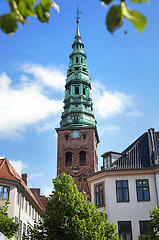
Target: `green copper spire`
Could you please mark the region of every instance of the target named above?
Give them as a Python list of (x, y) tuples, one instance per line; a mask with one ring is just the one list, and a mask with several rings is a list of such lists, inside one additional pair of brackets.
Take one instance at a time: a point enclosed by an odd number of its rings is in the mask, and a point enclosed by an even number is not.
[(65, 87), (64, 110), (61, 117), (62, 119), (60, 123), (60, 127), (64, 128), (85, 127), (96, 127), (96, 121), (94, 117), (92, 100), (91, 93), (91, 87), (89, 73), (87, 68), (86, 59), (86, 55), (83, 50), (84, 46), (81, 40), (79, 29), (79, 12), (77, 8), (77, 27), (76, 31), (75, 40), (72, 45), (73, 50), (69, 57), (70, 59), (69, 68), (67, 72), (66, 84)]

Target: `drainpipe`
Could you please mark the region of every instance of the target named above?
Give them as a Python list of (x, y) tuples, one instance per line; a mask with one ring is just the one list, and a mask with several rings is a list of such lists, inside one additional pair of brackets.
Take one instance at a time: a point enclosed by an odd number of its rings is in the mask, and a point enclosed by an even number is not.
[(155, 184), (156, 196), (157, 203), (157, 207), (159, 207), (159, 203), (158, 194), (157, 184), (156, 177), (156, 172), (154, 166), (153, 166), (154, 180)]

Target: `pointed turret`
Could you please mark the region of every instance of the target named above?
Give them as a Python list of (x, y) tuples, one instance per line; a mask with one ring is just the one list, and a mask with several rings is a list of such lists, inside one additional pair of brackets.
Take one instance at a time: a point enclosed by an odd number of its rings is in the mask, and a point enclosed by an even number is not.
[(83, 50), (84, 46), (81, 40), (79, 29), (79, 17), (77, 20), (77, 27), (76, 31), (75, 40), (72, 45), (73, 50), (69, 57), (70, 59), (69, 68), (67, 72), (66, 84), (65, 87), (64, 110), (61, 117), (62, 119), (60, 123), (60, 127), (75, 127), (79, 126), (81, 127), (96, 126), (96, 122), (93, 111), (93, 107), (91, 93), (91, 87), (89, 73), (86, 62), (86, 55)]

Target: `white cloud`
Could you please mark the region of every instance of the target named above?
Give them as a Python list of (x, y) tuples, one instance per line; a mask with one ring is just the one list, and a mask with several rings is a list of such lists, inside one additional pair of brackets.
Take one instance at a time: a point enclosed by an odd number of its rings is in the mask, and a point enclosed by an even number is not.
[(45, 85), (53, 88), (56, 90), (60, 91), (64, 91), (65, 81), (66, 75), (63, 69), (58, 68), (53, 66), (49, 66), (45, 67), (40, 65), (41, 64), (34, 64), (28, 63), (23, 65), (19, 68), (22, 70), (26, 73), (28, 73), (33, 75), (35, 80), (39, 82), (40, 82)]
[[(6, 73), (2, 73), (0, 76), (0, 133), (0, 137), (8, 137), (12, 138), (21, 136), (21, 133), (23, 133), (28, 125), (35, 124), (39, 123), (39, 121), (44, 120), (53, 115), (55, 116), (57, 113), (62, 112), (62, 107), (63, 105), (61, 99), (51, 99), (44, 94), (45, 90), (45, 86), (39, 83), (35, 78), (34, 81), (29, 81), (28, 77), (24, 75), (21, 76), (21, 82), (18, 83), (18, 85), (11, 85), (13, 84), (12, 80), (8, 77)], [(57, 76), (54, 69), (55, 78), (58, 83), (58, 75), (59, 77), (59, 83), (61, 80), (60, 73), (58, 70)], [(47, 79), (49, 71), (48, 69), (48, 73), (44, 71), (43, 74), (43, 79)], [(57, 88), (58, 84), (54, 87)]]
[(53, 188), (54, 187), (48, 186), (43, 186), (42, 189), (42, 195), (43, 193), (46, 197), (52, 194)]
[(102, 135), (106, 133), (113, 134), (117, 132), (120, 128), (118, 126), (114, 125), (110, 125), (108, 126), (99, 126), (98, 128), (100, 135)]
[(116, 114), (120, 114), (124, 112), (126, 108), (126, 107), (130, 107), (133, 105), (132, 101), (132, 97), (122, 92), (113, 92), (115, 93), (106, 90), (104, 85), (99, 82), (93, 82), (93, 95), (94, 107), (97, 118), (106, 118), (111, 117)]
[(27, 165), (21, 161), (20, 160), (14, 161), (16, 160), (9, 160), (10, 163), (19, 175), (21, 175), (23, 170), (27, 168)]
[(38, 177), (42, 177), (43, 175), (43, 173), (39, 172), (41, 173), (35, 173), (30, 175), (29, 178), (30, 179), (37, 178)]
[(136, 109), (127, 113), (127, 116), (132, 117), (141, 117), (145, 115), (140, 111)]

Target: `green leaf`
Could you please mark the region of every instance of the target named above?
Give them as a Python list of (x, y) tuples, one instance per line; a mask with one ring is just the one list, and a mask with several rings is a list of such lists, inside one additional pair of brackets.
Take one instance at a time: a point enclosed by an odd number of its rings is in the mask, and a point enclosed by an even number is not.
[(44, 11), (49, 11), (51, 8), (52, 1), (50, 0), (41, 0), (41, 4), (43, 8), (44, 9), (46, 10)]
[(50, 16), (48, 11), (47, 11), (43, 8), (42, 4), (38, 4), (35, 9), (39, 20), (42, 22), (47, 22), (48, 24), (49, 16)]
[(101, 1), (104, 5), (108, 5), (113, 1), (115, 0), (101, 0)]
[(136, 3), (148, 2), (148, 0), (130, 0), (131, 2)]
[(17, 21), (15, 12), (10, 12), (12, 13), (6, 14), (1, 15), (0, 20), (0, 26), (3, 32), (10, 34), (11, 34), (17, 30)]
[(20, 0), (18, 4), (18, 9), (22, 15), (26, 18), (27, 16), (31, 16), (35, 15), (35, 10), (33, 9), (33, 5), (27, 1), (27, 2), (23, 0)]
[(121, 9), (121, 5), (115, 5), (111, 7), (107, 15), (106, 19), (106, 23), (108, 31), (110, 31), (112, 33), (119, 28), (120, 28), (123, 23), (123, 18)]
[(142, 32), (145, 27), (147, 22), (147, 18), (142, 15), (142, 14), (135, 10), (129, 10), (126, 5), (125, 2), (123, 2), (121, 3), (122, 11), (123, 16), (130, 20), (138, 31)]

